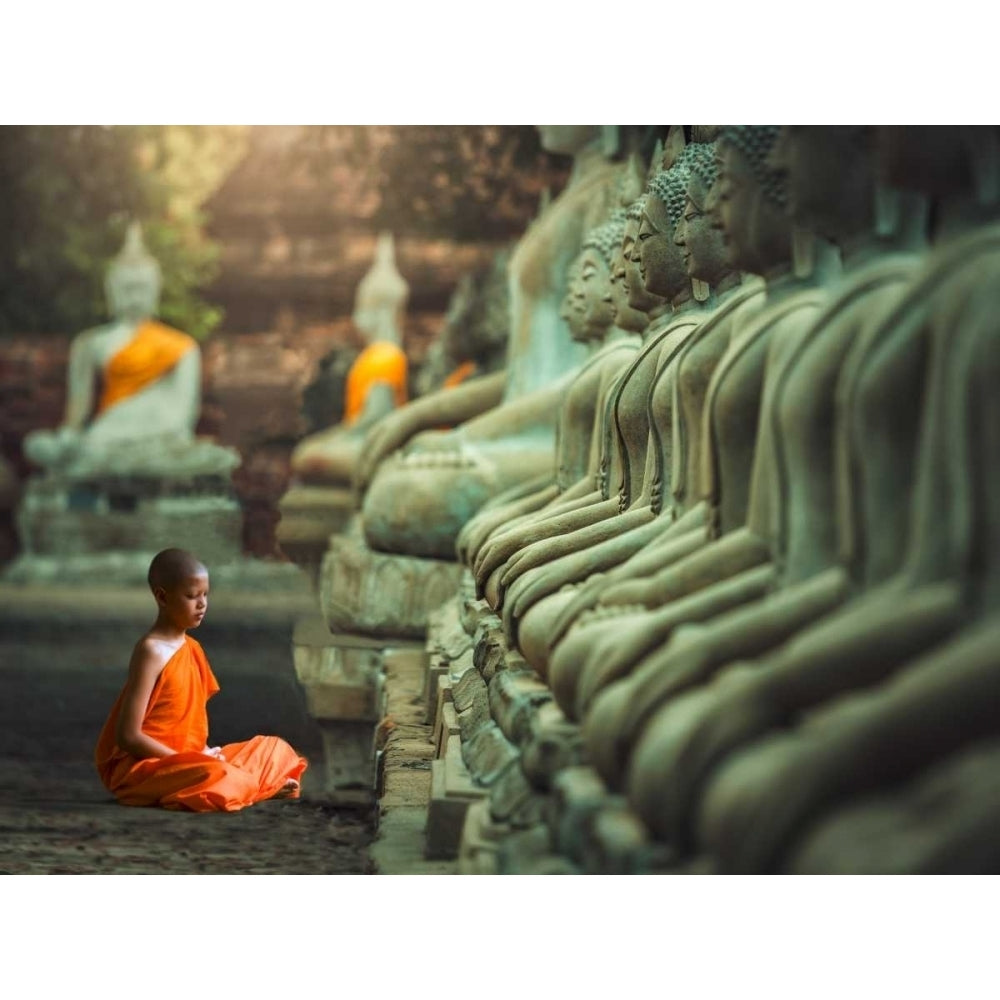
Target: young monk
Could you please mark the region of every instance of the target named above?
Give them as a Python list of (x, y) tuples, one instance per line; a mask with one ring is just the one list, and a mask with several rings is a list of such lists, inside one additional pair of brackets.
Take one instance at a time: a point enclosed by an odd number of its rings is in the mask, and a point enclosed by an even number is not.
[(148, 581), (159, 610), (155, 623), (134, 647), (125, 684), (101, 732), (95, 752), (95, 763), (102, 781), (122, 804), (194, 811), (235, 811), (269, 798), (299, 798), (301, 776), (308, 764), (286, 741), (274, 736), (255, 736), (248, 741), (209, 747), (206, 701), (220, 689), (200, 644), (186, 633), (200, 625), (206, 613), (209, 588), (208, 570), (191, 553), (173, 547), (157, 554), (149, 567)]

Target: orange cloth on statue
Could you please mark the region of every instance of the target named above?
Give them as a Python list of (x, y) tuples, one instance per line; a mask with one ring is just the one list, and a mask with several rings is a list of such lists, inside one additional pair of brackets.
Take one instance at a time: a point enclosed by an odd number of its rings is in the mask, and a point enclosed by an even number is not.
[(109, 360), (102, 376), (103, 384), (97, 410), (98, 414), (137, 393), (170, 371), (188, 351), (196, 347), (196, 341), (187, 334), (155, 321), (150, 320), (141, 324), (130, 341)]
[(459, 365), (444, 379), (443, 388), (451, 388), (460, 384), (476, 373), (477, 367), (476, 363), (470, 360), (467, 360)]
[(387, 342), (377, 342), (364, 349), (351, 366), (347, 376), (345, 391), (345, 422), (352, 425), (363, 412), (371, 387), (380, 382), (390, 384), (397, 407), (405, 404), (408, 399), (407, 377), (408, 365), (406, 354), (397, 345)]
[(122, 804), (194, 811), (234, 811), (274, 796), (290, 778), (298, 779), (309, 765), (288, 743), (276, 736), (256, 736), (249, 740), (222, 746), (225, 761), (203, 754), (208, 736), (207, 700), (220, 689), (200, 643), (186, 635), (184, 643), (166, 663), (153, 688), (142, 724), (143, 732), (178, 752), (163, 758), (136, 758), (116, 746), (116, 731), (124, 690), (120, 693), (101, 732), (95, 751), (95, 763), (101, 780)]

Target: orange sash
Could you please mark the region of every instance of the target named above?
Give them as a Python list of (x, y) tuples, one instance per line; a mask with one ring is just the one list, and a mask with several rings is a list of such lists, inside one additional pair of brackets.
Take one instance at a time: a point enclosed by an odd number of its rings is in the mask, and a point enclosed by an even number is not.
[(103, 387), (96, 413), (101, 413), (125, 399), (139, 392), (171, 370), (186, 353), (197, 345), (195, 340), (188, 335), (156, 321), (149, 320), (141, 324), (129, 342), (110, 359), (103, 373)]
[(477, 369), (477, 364), (471, 360), (467, 360), (459, 365), (444, 379), (443, 388), (451, 388), (457, 386), (473, 375), (474, 375)]
[(188, 635), (184, 643), (166, 663), (152, 691), (142, 725), (143, 732), (178, 752), (164, 758), (135, 758), (117, 746), (116, 731), (124, 690), (120, 693), (101, 732), (95, 750), (95, 764), (103, 784), (122, 804), (194, 811), (236, 811), (278, 793), (289, 778), (299, 779), (308, 764), (289, 744), (276, 736), (258, 736), (222, 747), (224, 762), (203, 753), (208, 735), (207, 700), (220, 689), (200, 644)]
[(388, 342), (379, 342), (366, 347), (352, 365), (347, 376), (345, 391), (345, 423), (352, 424), (361, 416), (371, 388), (378, 383), (388, 383), (392, 389), (395, 403), (399, 407), (408, 401), (407, 377), (408, 365), (406, 354), (398, 346)]

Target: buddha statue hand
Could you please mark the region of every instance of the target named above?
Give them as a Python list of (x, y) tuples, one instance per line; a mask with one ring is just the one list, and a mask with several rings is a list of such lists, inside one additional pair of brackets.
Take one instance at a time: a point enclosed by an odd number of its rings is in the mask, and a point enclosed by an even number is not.
[(359, 457), (353, 472), (353, 487), (358, 496), (362, 496), (366, 491), (380, 463), (409, 439), (412, 433), (409, 427), (408, 415), (404, 407), (385, 415), (379, 420), (365, 433)]

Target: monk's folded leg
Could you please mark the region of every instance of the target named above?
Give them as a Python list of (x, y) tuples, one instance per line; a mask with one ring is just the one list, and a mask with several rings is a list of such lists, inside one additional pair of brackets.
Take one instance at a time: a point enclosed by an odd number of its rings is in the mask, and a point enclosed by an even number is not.
[[(262, 801), (284, 791), (288, 779), (300, 780), (308, 765), (306, 759), (302, 757), (285, 741), (279, 737), (258, 735), (247, 741), (223, 746), (222, 751), (227, 763), (252, 776), (255, 783), (254, 801)], [(291, 797), (299, 797), (297, 788)]]

